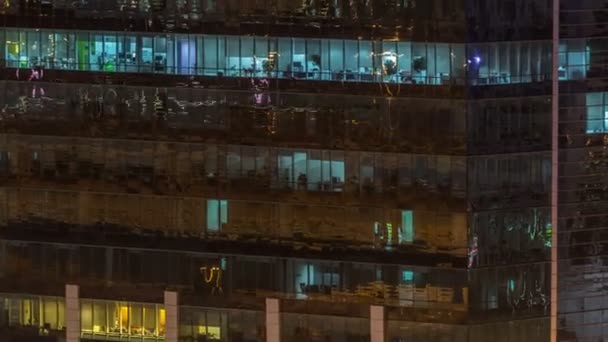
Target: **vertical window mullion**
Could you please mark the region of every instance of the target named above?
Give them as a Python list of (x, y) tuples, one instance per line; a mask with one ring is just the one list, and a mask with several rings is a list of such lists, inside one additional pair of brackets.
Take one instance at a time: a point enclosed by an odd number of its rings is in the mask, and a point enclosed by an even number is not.
[(356, 68), (357, 81), (361, 81), (361, 53), (360, 55), (361, 47), (361, 40), (359, 39), (357, 39), (356, 55), (357, 57), (357, 70)]
[(241, 54), (242, 48), (242, 40), (240, 36), (238, 36), (238, 49), (237, 53), (238, 61), (238, 71), (237, 75), (240, 77), (242, 77), (242, 52)]
[(448, 59), (448, 71), (449, 75), (448, 82), (450, 79), (454, 79), (453, 64), (453, 60), (452, 56), (453, 56), (452, 44), (448, 44), (448, 56), (445, 57)]
[(159, 322), (158, 320), (159, 310), (159, 306), (160, 305), (156, 304), (154, 306), (154, 316), (155, 334), (153, 334), (157, 337), (160, 336)]
[(132, 311), (132, 307), (130, 303), (127, 303), (127, 331), (128, 335), (131, 335), (131, 325)]
[(105, 333), (109, 333), (109, 319), (108, 314), (109, 316), (108, 304), (107, 302), (103, 302), (103, 304), (105, 315)]
[(345, 46), (346, 48), (345, 40), (343, 39), (341, 39), (342, 51), (342, 66), (343, 80), (346, 80), (346, 51)]
[(304, 69), (306, 74), (306, 78), (308, 78), (308, 72), (309, 74), (308, 65), (309, 64), (308, 62), (310, 58), (310, 57), (308, 54), (308, 40), (306, 39), (304, 39)]
[(206, 36), (204, 35), (202, 35), (200, 39), (201, 44), (200, 49), (197, 49), (197, 54), (199, 50), (201, 54), (201, 57), (202, 65), (198, 66), (199, 69), (201, 69), (201, 75), (205, 75), (206, 71), (206, 59), (205, 42)]
[[(224, 41), (223, 45), (224, 47), (224, 58), (225, 60), (228, 56), (227, 51), (228, 53), (228, 42), (226, 38), (226, 36), (221, 36)], [(224, 75), (227, 75), (227, 73), (230, 67), (226, 63), (226, 61), (224, 61)], [(219, 61), (219, 49), (217, 49), (218, 51), (218, 63)], [(219, 40), (218, 43), (219, 45)]]

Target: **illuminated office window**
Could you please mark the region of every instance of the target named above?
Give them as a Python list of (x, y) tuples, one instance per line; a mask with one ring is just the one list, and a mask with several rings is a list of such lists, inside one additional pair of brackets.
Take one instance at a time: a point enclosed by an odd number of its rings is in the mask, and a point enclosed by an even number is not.
[(593, 133), (603, 133), (608, 132), (608, 108), (606, 98), (608, 93), (600, 92), (590, 93), (586, 94), (586, 132), (590, 134)]
[(509, 279), (508, 282), (508, 287), (509, 291), (514, 291), (515, 289), (515, 280), (513, 279)]
[[(264, 77), (309, 80), (400, 83), (407, 84), (443, 85), (463, 82), (468, 77), (473, 85), (509, 84), (545, 80), (552, 66), (550, 41), (536, 42), (510, 42), (475, 44), (416, 43), (401, 41), (285, 38), (237, 36), (131, 33), (119, 32), (44, 30), (19, 29), (6, 31), (3, 36), (4, 46), (4, 58), (10, 67), (29, 68), (37, 65), (49, 69), (71, 69), (100, 72), (124, 72), (219, 76), (230, 77)], [(585, 40), (567, 40), (560, 46), (560, 79), (581, 79), (585, 77), (590, 65), (591, 50)]]
[(412, 243), (414, 240), (414, 231), (413, 210), (401, 210), (401, 224), (399, 237), (400, 243)]
[(211, 199), (207, 201), (207, 232), (219, 232), (222, 226), (227, 223), (228, 217), (228, 205), (227, 200), (221, 200)]
[(62, 298), (54, 297), (43, 297), (20, 295), (8, 295), (4, 296), (0, 296), (0, 326), (23, 327), (37, 327), (37, 331), (42, 334), (47, 334), (53, 330), (61, 330), (65, 328), (65, 305)]
[(413, 283), (414, 278), (414, 274), (413, 271), (405, 270), (403, 271), (402, 272), (402, 282), (407, 284), (412, 283)]
[(559, 80), (576, 80), (585, 79), (590, 68), (591, 53), (591, 49), (586, 40), (578, 39), (573, 39), (560, 42), (559, 51), (559, 63), (558, 72)]
[(163, 306), (156, 304), (125, 302), (118, 302), (98, 300), (83, 299), (80, 306), (81, 316), (81, 334), (87, 338), (96, 338), (121, 337), (121, 340), (142, 339), (154, 341), (160, 340), (164, 340), (165, 328), (166, 321), (165, 310)]
[(345, 177), (344, 155), (338, 151), (311, 151), (307, 152), (285, 151), (281, 151), (278, 157), (279, 175), (282, 186), (289, 187), (294, 187), (300, 190), (319, 191), (342, 191)]

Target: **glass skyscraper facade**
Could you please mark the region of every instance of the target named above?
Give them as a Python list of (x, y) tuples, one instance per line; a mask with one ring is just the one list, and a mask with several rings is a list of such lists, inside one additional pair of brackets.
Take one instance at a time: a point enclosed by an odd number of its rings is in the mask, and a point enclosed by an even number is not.
[[(558, 253), (558, 297), (557, 324), (559, 341), (594, 341), (605, 340), (608, 335), (606, 314), (608, 305), (603, 287), (606, 282), (605, 274), (606, 244), (604, 239), (608, 225), (607, 183), (608, 179), (607, 163), (608, 155), (608, 112), (605, 107), (604, 96), (607, 86), (602, 82), (605, 74), (604, 47), (607, 41), (602, 29), (608, 20), (602, 14), (606, 5), (600, 1), (584, 1), (578, 2), (562, 1), (560, 9), (559, 84), (559, 122), (558, 141), (559, 153), (558, 188), (559, 192), (558, 215), (559, 248)], [(578, 69), (584, 71), (584, 77), (566, 80), (561, 78), (571, 70), (572, 60), (577, 60)]]
[[(602, 88), (602, 1), (562, 2), (557, 19), (553, 0), (200, 0), (4, 1), (2, 5), (0, 105), (0, 335), (76, 340), (167, 341), (500, 341), (598, 341), (602, 336), (602, 224), (608, 120), (608, 90)], [(552, 263), (557, 251), (559, 283), (552, 285)], [(551, 307), (551, 288), (559, 289), (558, 307)]]

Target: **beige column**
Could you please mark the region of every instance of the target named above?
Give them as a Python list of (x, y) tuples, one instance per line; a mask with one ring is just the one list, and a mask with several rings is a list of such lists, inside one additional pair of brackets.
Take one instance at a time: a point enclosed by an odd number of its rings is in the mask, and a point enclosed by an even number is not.
[(166, 315), (165, 336), (165, 342), (178, 342), (179, 332), (178, 334), (179, 320), (178, 293), (173, 291), (164, 291), (164, 303)]
[(79, 285), (71, 285), (67, 284), (65, 288), (65, 308), (66, 330), (66, 342), (80, 342), (80, 333), (81, 329), (80, 316), (79, 293)]
[(281, 342), (280, 327), (280, 314), (279, 299), (273, 298), (266, 298), (266, 342)]
[(385, 326), (385, 310), (383, 306), (372, 305), (370, 308), (370, 326), (371, 342), (385, 342), (386, 338)]

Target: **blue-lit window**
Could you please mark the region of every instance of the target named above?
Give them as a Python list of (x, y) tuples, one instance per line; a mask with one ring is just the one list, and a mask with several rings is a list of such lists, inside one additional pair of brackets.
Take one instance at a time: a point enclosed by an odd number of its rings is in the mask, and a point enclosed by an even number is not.
[(588, 71), (589, 71), (589, 63), (591, 55), (591, 50), (586, 41), (581, 39), (577, 39), (573, 40), (566, 40), (561, 42), (559, 48), (559, 59), (558, 74), (559, 80), (576, 80), (585, 79)]
[(608, 108), (606, 98), (608, 94), (604, 92), (586, 93), (586, 131), (588, 134), (599, 133), (604, 133), (608, 132)]
[(207, 232), (219, 232), (223, 225), (227, 224), (228, 220), (228, 204), (227, 200), (208, 199), (207, 202), (207, 209), (206, 213), (207, 221)]

